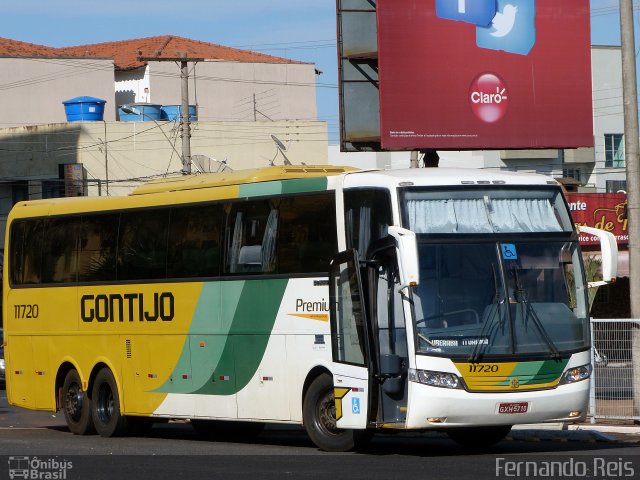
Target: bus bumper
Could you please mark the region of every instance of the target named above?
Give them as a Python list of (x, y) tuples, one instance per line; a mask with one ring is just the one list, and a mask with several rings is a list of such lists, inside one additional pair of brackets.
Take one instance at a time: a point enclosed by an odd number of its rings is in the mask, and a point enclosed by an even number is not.
[[(588, 409), (589, 379), (571, 384), (564, 385), (548, 390), (510, 393), (473, 393), (460, 389), (450, 389), (434, 387), (412, 382), (409, 382), (409, 399), (406, 429), (428, 429), (437, 428), (518, 424), (584, 420)], [(526, 403), (526, 411), (521, 413), (499, 413), (502, 404), (515, 405), (521, 411)]]

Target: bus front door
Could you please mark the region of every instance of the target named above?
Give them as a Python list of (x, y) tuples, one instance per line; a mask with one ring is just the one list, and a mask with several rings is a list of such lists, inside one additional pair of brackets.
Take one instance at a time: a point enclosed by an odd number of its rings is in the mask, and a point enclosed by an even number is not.
[(408, 349), (403, 295), (398, 286), (398, 268), (394, 250), (386, 249), (369, 258), (367, 275), (370, 305), (368, 313), (373, 332), (372, 341), (376, 355), (375, 379), (378, 386), (375, 405), (371, 407), (376, 424), (385, 428), (403, 429), (405, 425), (408, 400), (407, 382), (408, 358)]
[(337, 427), (347, 429), (362, 429), (367, 428), (371, 394), (369, 332), (367, 326), (366, 314), (362, 291), (359, 263), (356, 251), (352, 249), (338, 254), (330, 264), (330, 303), (334, 390)]

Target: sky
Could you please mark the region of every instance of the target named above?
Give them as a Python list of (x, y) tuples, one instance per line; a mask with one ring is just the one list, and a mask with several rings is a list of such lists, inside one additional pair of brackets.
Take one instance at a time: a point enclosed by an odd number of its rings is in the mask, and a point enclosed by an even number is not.
[[(0, 37), (55, 47), (71, 46), (160, 35), (175, 35), (212, 43), (262, 52), (315, 64), (317, 69), (323, 72), (317, 79), (318, 118), (328, 123), (330, 144), (339, 142), (338, 108), (338, 83), (336, 41), (336, 0), (118, 0), (20, 0), (3, 2), (0, 18)], [(618, 0), (591, 0), (592, 45), (620, 45), (620, 38)], [(640, 36), (640, 17), (636, 17), (637, 37)]]

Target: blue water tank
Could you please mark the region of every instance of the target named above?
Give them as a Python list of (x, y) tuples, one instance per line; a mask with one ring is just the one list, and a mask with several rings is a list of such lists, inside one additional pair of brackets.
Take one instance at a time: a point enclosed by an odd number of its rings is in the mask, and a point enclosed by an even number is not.
[[(161, 109), (162, 113), (161, 119), (169, 121), (179, 121), (181, 117), (181, 105), (163, 105)], [(189, 105), (189, 117), (190, 121), (197, 121), (197, 110), (196, 105)]]
[(104, 116), (104, 110), (106, 101), (98, 98), (87, 96), (80, 96), (62, 102), (64, 106), (67, 119), (68, 122), (89, 121), (102, 121)]
[[(119, 107), (118, 112), (120, 121), (130, 122), (135, 121), (139, 122), (144, 121), (161, 120), (161, 105), (148, 103), (131, 103)], [(128, 113), (123, 111), (123, 107), (129, 107), (138, 113)]]

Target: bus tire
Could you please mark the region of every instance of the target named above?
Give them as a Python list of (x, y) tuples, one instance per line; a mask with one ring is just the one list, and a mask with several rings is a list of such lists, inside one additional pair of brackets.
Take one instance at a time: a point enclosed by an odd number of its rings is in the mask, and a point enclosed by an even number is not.
[(62, 407), (65, 419), (69, 429), (74, 435), (86, 435), (94, 432), (91, 409), (91, 403), (86, 391), (82, 391), (82, 383), (77, 370), (73, 369), (66, 374), (63, 384), (62, 391)]
[(362, 446), (371, 438), (373, 432), (366, 430), (358, 430), (340, 429), (336, 427), (334, 389), (332, 377), (328, 374), (321, 374), (311, 383), (303, 399), (303, 423), (309, 437), (318, 448), (331, 452), (340, 452), (349, 451)]
[(513, 427), (509, 425), (503, 426), (470, 427), (466, 428), (454, 428), (446, 431), (447, 435), (455, 442), (464, 447), (477, 449), (490, 447), (504, 439)]
[(91, 401), (93, 422), (96, 430), (101, 437), (110, 437), (119, 435), (125, 432), (126, 418), (120, 413), (120, 404), (117, 386), (112, 373), (109, 369), (104, 368), (98, 372), (93, 384)]

